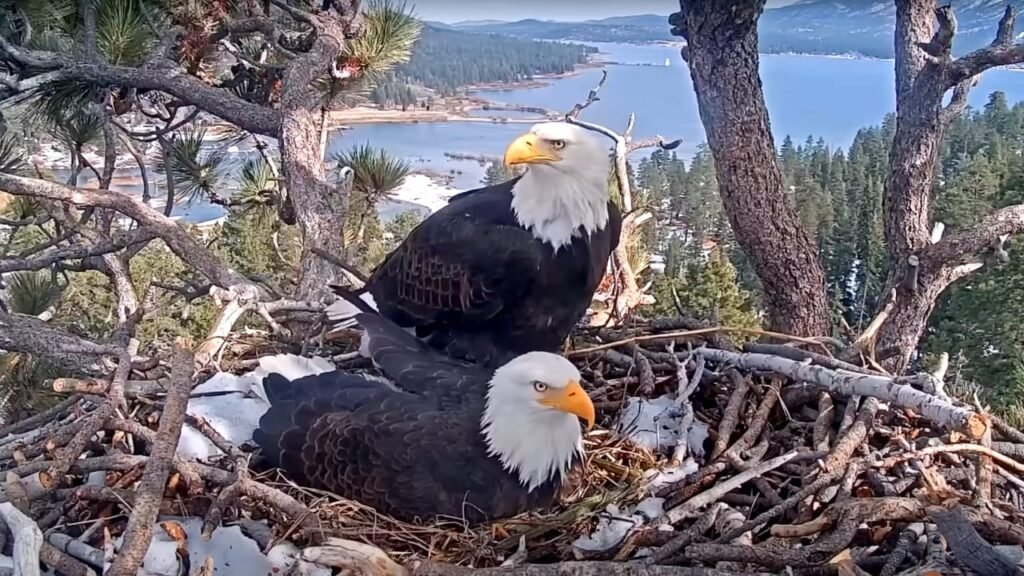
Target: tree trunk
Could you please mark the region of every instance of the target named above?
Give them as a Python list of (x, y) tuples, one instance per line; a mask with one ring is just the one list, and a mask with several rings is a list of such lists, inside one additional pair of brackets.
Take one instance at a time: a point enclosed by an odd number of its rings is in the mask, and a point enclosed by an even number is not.
[(313, 253), (312, 248), (318, 247), (331, 254), (342, 254), (344, 250), (343, 233), (345, 210), (343, 194), (326, 184), (324, 163), (319, 155), (320, 143), (318, 115), (311, 111), (301, 109), (286, 112), (282, 127), (281, 153), (283, 174), (288, 183), (288, 191), (302, 235), (302, 248), (297, 299), (310, 301), (317, 300), (328, 293), (328, 284), (342, 281), (341, 271), (332, 264)]
[[(905, 371), (924, 331), (929, 317), (940, 295), (954, 280), (965, 274), (957, 274), (949, 263), (926, 258), (922, 253), (931, 243), (930, 207), (937, 161), (940, 152), (945, 122), (943, 99), (948, 87), (945, 72), (955, 25), (950, 12), (937, 13), (944, 21), (936, 33), (936, 2), (932, 0), (898, 0), (895, 40), (897, 110), (895, 135), (891, 147), (883, 200), (884, 226), (889, 264), (885, 295), (895, 293), (893, 306), (878, 333), (875, 349), (896, 352), (884, 361), (885, 368), (897, 373)], [(928, 46), (929, 55), (922, 46)]]
[(707, 139), (714, 158), (721, 197), (737, 242), (751, 259), (755, 271), (763, 283), (771, 325), (778, 330), (798, 335), (826, 335), (829, 331), (829, 311), (824, 270), (811, 237), (802, 229), (797, 214), (787, 205), (760, 80), (756, 24), (765, 0), (744, 0), (732, 2), (681, 1), (682, 12), (669, 19), (689, 42), (682, 55), (688, 62)]
[(321, 96), (313, 85), (321, 77), (330, 73), (332, 63), (341, 51), (345, 37), (342, 24), (331, 18), (323, 18), (317, 23), (318, 35), (311, 50), (291, 63), (284, 76), (282, 98), (283, 115), (280, 141), (282, 174), (287, 182), (287, 191), (303, 241), (297, 299), (312, 301), (318, 300), (329, 293), (328, 285), (343, 280), (341, 270), (313, 253), (313, 248), (320, 248), (331, 254), (344, 254), (343, 230), (346, 204), (344, 193), (329, 185), (321, 152)]

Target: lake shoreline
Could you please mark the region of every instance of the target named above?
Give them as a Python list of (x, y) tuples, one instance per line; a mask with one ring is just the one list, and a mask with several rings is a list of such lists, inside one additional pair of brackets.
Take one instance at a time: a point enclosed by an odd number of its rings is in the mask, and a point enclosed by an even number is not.
[[(430, 122), (436, 123), (453, 122), (500, 124), (533, 124), (562, 113), (551, 110), (542, 113), (536, 110), (526, 110), (514, 106), (510, 108), (501, 103), (473, 96), (477, 92), (509, 92), (541, 88), (550, 85), (556, 81), (576, 76), (587, 70), (602, 69), (615, 63), (598, 60), (591, 60), (577, 66), (574, 70), (561, 73), (539, 74), (527, 80), (506, 83), (500, 82), (473, 84), (460, 87), (468, 95), (454, 99), (456, 104), (447, 105), (442, 109), (411, 108), (404, 110), (397, 108), (383, 109), (371, 106), (357, 106), (342, 110), (335, 110), (328, 113), (330, 128), (344, 130), (350, 126), (364, 124), (392, 124)], [(496, 115), (492, 116), (471, 116), (471, 111), (502, 111), (533, 112), (536, 117), (524, 118)]]

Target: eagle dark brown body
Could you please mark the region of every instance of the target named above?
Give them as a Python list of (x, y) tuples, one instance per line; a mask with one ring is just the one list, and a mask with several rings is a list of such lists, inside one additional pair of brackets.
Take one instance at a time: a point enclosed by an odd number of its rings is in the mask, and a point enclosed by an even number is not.
[[(587, 309), (607, 267), (608, 258), (618, 245), (621, 225), (621, 211), (608, 201), (608, 223), (589, 235), (583, 231), (557, 252), (519, 224), (511, 207), (512, 189), (518, 178), (503, 183), (465, 192), (452, 198), (446, 206), (419, 224), (373, 273), (362, 291), (369, 291), (380, 313), (405, 328), (415, 328), (416, 334), (447, 355), (495, 367), (517, 354), (532, 350), (557, 351)], [(335, 286), (337, 294), (358, 305), (355, 295)]]
[(402, 329), (378, 316), (359, 320), (371, 337), (370, 352), (375, 363), (392, 380), (388, 382), (336, 370), (291, 381), (276, 373), (265, 378), (264, 387), (271, 406), (262, 417), (253, 438), (272, 465), (283, 468), (292, 480), (304, 486), (326, 490), (368, 505), (381, 512), (403, 520), (432, 520), (437, 516), (461, 519), (473, 524), (488, 520), (512, 516), (527, 510), (551, 505), (561, 482), (553, 478), (530, 492), (489, 453), (480, 427), (491, 371), (442, 356)]

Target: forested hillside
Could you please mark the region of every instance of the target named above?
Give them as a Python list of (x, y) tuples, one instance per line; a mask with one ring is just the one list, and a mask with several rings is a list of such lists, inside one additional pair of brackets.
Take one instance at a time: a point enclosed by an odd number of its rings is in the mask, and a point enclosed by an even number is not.
[[(800, 145), (787, 136), (779, 146), (779, 161), (791, 200), (807, 230), (813, 233), (826, 269), (837, 335), (862, 332), (878, 307), (887, 271), (881, 207), (888, 150), (895, 126), (891, 114), (879, 125), (862, 128), (848, 151), (829, 147), (823, 140), (809, 137)], [(672, 286), (683, 299), (689, 291), (708, 292), (707, 279), (717, 281), (714, 305), (689, 306), (703, 312), (716, 309), (724, 319), (741, 320), (756, 308), (757, 280), (740, 251), (736, 249), (718, 197), (712, 155), (703, 147), (689, 164), (660, 150), (637, 164), (637, 183), (650, 191), (659, 210), (657, 238), (666, 257), (666, 278), (656, 281), (660, 313), (673, 312)], [(923, 346), (925, 358), (945, 351), (951, 355), (951, 372), (961, 386), (981, 385), (985, 397), (998, 407), (1009, 408), (1024, 400), (1024, 329), (1019, 320), (1024, 314), (1024, 261), (1004, 256), (1014, 251), (1009, 244), (1002, 249), (992, 248), (991, 265), (950, 288), (933, 314)], [(947, 235), (969, 226), (994, 209), (1024, 201), (1024, 103), (1009, 107), (1003, 93), (995, 92), (984, 109), (971, 112), (949, 126), (942, 152), (939, 184), (935, 191), (934, 218), (943, 224)], [(729, 254), (739, 286), (733, 286), (707, 272), (706, 246), (692, 240), (704, 238), (717, 240), (717, 250)], [(719, 276), (733, 274), (721, 262)]]
[[(835, 54), (856, 53), (871, 57), (892, 58), (895, 5), (892, 1), (872, 0), (805, 0), (784, 6), (766, 9), (758, 25), (760, 50), (764, 53), (789, 53)], [(560, 22), (526, 19), (513, 22), (468, 23), (457, 25), (458, 30), (504, 34), (523, 38), (562, 39), (575, 41), (642, 43), (676, 41), (666, 28), (667, 14), (639, 14), (634, 16), (616, 17), (580, 22)], [(962, 54), (983, 47), (990, 42), (1001, 14), (1008, 3), (1020, 9), (1024, 4), (1019, 0), (955, 0), (948, 2), (956, 11), (959, 27), (953, 53)]]
[(598, 52), (595, 47), (559, 42), (545, 42), (496, 34), (480, 34), (443, 29), (427, 25), (423, 29), (409, 62), (397, 67), (385, 82), (380, 83), (372, 95), (373, 101), (378, 104), (388, 102), (405, 105), (414, 96), (404, 87), (410, 83), (432, 89), (443, 95), (450, 95), (469, 85), (489, 83), (507, 83), (526, 80), (538, 75), (568, 73), (578, 65), (586, 62), (589, 55)]

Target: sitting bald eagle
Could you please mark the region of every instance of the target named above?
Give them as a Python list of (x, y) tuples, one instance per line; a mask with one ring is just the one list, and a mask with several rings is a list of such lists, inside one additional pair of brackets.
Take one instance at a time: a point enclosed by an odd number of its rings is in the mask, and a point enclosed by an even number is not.
[(495, 367), (528, 350), (556, 351), (585, 312), (606, 270), (608, 258), (619, 242), (621, 213), (608, 197), (608, 178), (611, 165), (609, 150), (593, 132), (566, 122), (537, 124), (509, 145), (503, 158), (507, 165), (527, 164), (526, 174), (500, 184), (467, 191), (453, 197), (445, 207), (428, 217), (378, 266), (362, 289), (354, 292), (331, 286), (342, 298), (325, 311), (336, 329), (351, 326), (354, 314), (375, 310), (451, 356)]
[(582, 458), (582, 439), (578, 417), (593, 425), (596, 409), (580, 384), (580, 373), (565, 357), (544, 352), (532, 352), (516, 358), (493, 372), (446, 357), (381, 316), (361, 314), (355, 318), (365, 328), (370, 356), (392, 383), (338, 370), (289, 380), (277, 373), (264, 378), (264, 389), (271, 405), (252, 436), (270, 462), (286, 471), (295, 482), (362, 502), (396, 518), (432, 520), (439, 515), (474, 523), (515, 515), (527, 510), (550, 505), (570, 468)]

